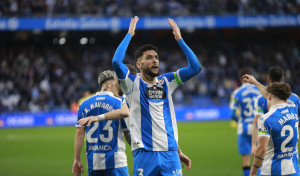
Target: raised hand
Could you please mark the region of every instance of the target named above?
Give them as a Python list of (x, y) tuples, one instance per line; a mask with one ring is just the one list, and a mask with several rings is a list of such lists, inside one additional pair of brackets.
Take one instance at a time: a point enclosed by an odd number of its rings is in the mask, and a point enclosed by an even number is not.
[(258, 84), (258, 82), (252, 75), (246, 74), (242, 76), (242, 81), (248, 83), (256, 85)]
[(169, 18), (168, 20), (170, 25), (171, 25), (172, 29), (173, 29), (173, 33), (175, 37), (175, 40), (178, 41), (182, 38), (181, 35), (179, 27), (177, 25), (174, 20)]
[(139, 19), (136, 15), (133, 19), (132, 17), (131, 20), (128, 32), (129, 33), (133, 36), (135, 35), (135, 33), (136, 25)]

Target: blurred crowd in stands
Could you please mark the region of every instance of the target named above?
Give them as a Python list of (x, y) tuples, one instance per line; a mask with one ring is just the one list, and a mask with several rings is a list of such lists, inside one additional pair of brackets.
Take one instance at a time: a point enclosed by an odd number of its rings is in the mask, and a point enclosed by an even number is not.
[[(66, 43), (62, 45), (56, 44), (54, 37), (59, 32), (44, 32), (36, 34), (32, 32), (11, 32), (1, 33), (0, 50), (0, 112), (23, 111), (33, 111), (62, 110), (69, 109), (73, 103), (78, 101), (87, 90), (94, 94), (98, 90), (97, 77), (100, 72), (107, 69), (112, 69), (111, 62), (115, 50), (125, 35), (125, 31), (118, 33), (106, 31), (93, 34), (93, 42), (81, 46), (77, 40), (81, 36), (86, 36), (81, 32), (73, 32), (65, 33)], [(265, 31), (261, 31), (254, 29), (243, 30), (233, 29), (209, 31), (211, 30), (182, 31), (184, 39), (195, 53), (203, 66), (202, 72), (175, 91), (173, 99), (176, 106), (201, 106), (228, 105), (229, 98), (232, 91), (240, 85), (237, 75), (238, 70), (245, 66), (251, 66), (256, 72), (255, 76), (266, 85), (266, 72), (271, 65), (278, 65), (285, 69), (286, 81), (290, 83), (295, 93), (300, 94), (300, 35), (296, 33), (300, 29), (272, 29)], [(143, 44), (152, 43), (158, 47), (160, 60), (160, 73), (166, 73), (188, 65), (185, 57), (170, 31), (139, 31), (130, 44), (124, 62), (134, 64), (134, 51)]]
[(96, 17), (105, 16), (131, 16), (135, 15), (142, 16), (182, 16), (186, 15), (190, 16), (199, 15), (210, 15), (239, 14), (239, 15), (246, 14), (298, 14), (300, 11), (300, 0), (0, 0), (0, 16), (17, 16), (21, 17), (36, 16), (98, 16)]

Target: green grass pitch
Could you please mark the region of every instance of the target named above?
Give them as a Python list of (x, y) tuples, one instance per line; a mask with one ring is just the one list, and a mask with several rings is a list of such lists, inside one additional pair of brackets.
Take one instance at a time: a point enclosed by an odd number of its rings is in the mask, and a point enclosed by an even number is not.
[[(75, 132), (75, 127), (55, 127), (53, 128), (33, 128), (11, 129), (4, 129), (0, 130), (0, 175), (7, 176), (60, 176), (72, 175), (73, 153), (73, 147)], [(219, 121), (217, 122), (206, 122), (184, 123), (178, 123), (179, 137), (179, 143), (182, 150), (185, 154), (191, 158), (192, 162), (192, 168), (189, 172), (184, 168), (182, 173), (186, 176), (197, 176), (201, 175), (206, 176), (238, 176), (242, 175), (241, 166), (241, 157), (237, 154), (236, 133), (235, 129), (230, 128), (229, 121)], [(132, 174), (133, 160), (130, 148), (127, 146), (127, 152), (130, 176)], [(88, 175), (85, 160), (85, 145), (82, 152), (82, 161), (84, 165), (84, 175)]]

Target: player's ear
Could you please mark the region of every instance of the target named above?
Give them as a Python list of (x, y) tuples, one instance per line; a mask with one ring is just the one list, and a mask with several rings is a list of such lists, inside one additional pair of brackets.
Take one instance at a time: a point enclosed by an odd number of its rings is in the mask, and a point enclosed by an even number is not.
[(136, 65), (136, 66), (139, 70), (141, 67), (141, 65), (140, 60), (137, 60)]
[(106, 81), (106, 87), (109, 88), (111, 87), (112, 83), (110, 81)]
[(270, 94), (269, 92), (268, 99), (269, 100), (271, 100), (272, 96), (271, 92)]

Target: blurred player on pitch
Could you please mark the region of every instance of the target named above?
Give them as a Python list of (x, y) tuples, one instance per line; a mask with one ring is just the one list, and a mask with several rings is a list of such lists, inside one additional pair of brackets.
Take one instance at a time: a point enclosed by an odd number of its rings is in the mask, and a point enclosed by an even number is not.
[[(96, 122), (85, 127), (77, 123), (76, 133), (74, 147), (74, 162), (72, 171), (76, 176), (80, 176), (83, 171), (83, 169), (80, 157), (81, 150), (85, 134), (84, 133), (86, 130), (86, 153), (88, 164), (88, 176), (96, 176), (100, 175), (107, 176), (113, 175), (114, 176), (124, 176), (128, 175), (127, 159), (125, 152), (125, 145), (123, 135), (123, 131), (129, 132), (123, 119), (121, 120)], [(96, 93), (97, 94), (82, 102), (78, 111), (78, 120), (83, 119), (88, 116), (96, 116), (100, 115), (99, 119), (104, 114), (110, 112), (116, 109), (120, 109), (122, 105), (121, 99), (117, 98), (120, 93), (120, 89), (118, 81), (113, 71), (104, 71), (99, 76), (98, 81), (101, 91)], [(128, 117), (129, 113), (124, 112), (119, 114), (124, 117)]]
[[(252, 73), (252, 68), (244, 68), (239, 71), (239, 77), (243, 85), (237, 89), (232, 93), (230, 101), (231, 117), (232, 119), (236, 119), (238, 122), (238, 127), (237, 131), (238, 135), (238, 150), (240, 155), (242, 155), (242, 159), (243, 175), (245, 176), (249, 176), (250, 171), (251, 159), (251, 145), (252, 125), (254, 117), (254, 104), (255, 100), (260, 94), (257, 88), (253, 85), (246, 83), (242, 80), (242, 75)], [(236, 116), (236, 110), (240, 108), (240, 115), (238, 119)]]
[(113, 66), (119, 80), (122, 90), (126, 95), (126, 99), (130, 109), (129, 124), (129, 128), (131, 135), (131, 146), (133, 151), (134, 161), (134, 175), (154, 176), (157, 175), (182, 175), (182, 171), (180, 161), (184, 162), (190, 170), (191, 164), (190, 159), (181, 152), (178, 143), (178, 137), (176, 121), (171, 95), (176, 88), (184, 82), (188, 80), (201, 71), (201, 66), (195, 55), (185, 43), (182, 39), (179, 29), (174, 21), (169, 18), (169, 22), (173, 30), (173, 34), (187, 57), (188, 63), (188, 67), (179, 69), (177, 72), (169, 73), (159, 76), (159, 59), (157, 53), (157, 48), (151, 45), (145, 45), (139, 48), (136, 52), (136, 66), (140, 69), (141, 73), (135, 76), (130, 73), (127, 68), (122, 62), (124, 58), (126, 50), (132, 37), (135, 33), (136, 24), (139, 17), (134, 17), (131, 21), (129, 28), (128, 33), (117, 49), (113, 59)]
[(243, 78), (244, 81), (255, 85), (259, 89), (261, 93), (267, 100), (267, 104), (268, 112), (258, 119), (257, 125), (258, 129), (258, 143), (257, 149), (254, 155), (253, 165), (252, 166), (250, 176), (254, 176), (261, 165), (261, 175), (281, 175), (298, 176), (300, 175), (299, 171), (298, 146), (299, 132), (298, 127), (299, 125), (298, 108), (295, 104), (288, 103), (288, 99), (292, 93), (289, 85), (284, 83), (274, 83), (266, 88), (262, 85), (251, 75), (244, 75)]

